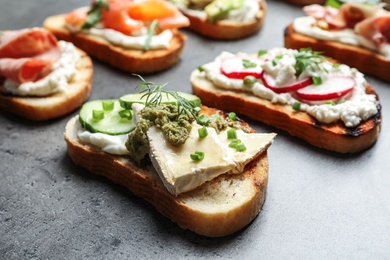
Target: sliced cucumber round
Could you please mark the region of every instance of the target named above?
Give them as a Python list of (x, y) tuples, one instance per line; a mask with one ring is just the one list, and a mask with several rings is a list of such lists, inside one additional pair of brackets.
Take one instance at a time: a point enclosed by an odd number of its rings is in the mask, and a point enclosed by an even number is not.
[[(135, 126), (131, 118), (133, 112), (130, 110), (124, 112), (127, 112), (123, 114), (124, 108), (120, 106), (119, 100), (115, 99), (113, 100), (98, 100), (90, 101), (84, 104), (80, 110), (79, 115), (80, 122), (83, 127), (87, 130), (94, 133), (97, 132), (103, 133), (111, 135), (116, 135), (125, 134), (131, 132), (135, 127)], [(103, 106), (103, 103), (110, 105)], [(114, 106), (112, 107), (112, 101)]]
[[(133, 94), (128, 94), (124, 96), (122, 96), (119, 100), (120, 104), (123, 108), (130, 109), (133, 103), (140, 103), (145, 104), (147, 100), (147, 96), (143, 93), (137, 93)], [(201, 106), (201, 102), (200, 98), (194, 95), (186, 93), (181, 92), (177, 92), (180, 96), (186, 99), (196, 107), (200, 107)], [(161, 101), (162, 104), (177, 104), (177, 102), (175, 98), (169, 94), (161, 93), (162, 100)], [(153, 94), (149, 96), (149, 100), (152, 99), (154, 94)]]

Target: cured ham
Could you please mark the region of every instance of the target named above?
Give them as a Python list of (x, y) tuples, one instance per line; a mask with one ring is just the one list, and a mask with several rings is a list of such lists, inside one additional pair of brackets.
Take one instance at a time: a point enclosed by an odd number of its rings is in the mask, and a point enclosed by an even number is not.
[(31, 81), (35, 81), (45, 76), (49, 73), (54, 62), (56, 62), (60, 57), (61, 53), (56, 38), (51, 33), (44, 29), (38, 28), (34, 28), (30, 29), (26, 29), (10, 31), (3, 31), (0, 35), (0, 77), (1, 77), (20, 83)]
[(386, 43), (390, 43), (390, 14), (388, 11), (384, 10), (382, 5), (377, 5), (373, 6), (353, 3), (347, 3), (342, 5), (339, 9), (317, 5), (312, 5), (304, 7), (304, 12), (315, 19), (317, 23), (322, 25), (322, 29), (325, 22), (326, 26), (326, 29), (330, 31), (335, 30), (351, 29), (358, 35), (362, 36), (373, 43), (377, 46)]

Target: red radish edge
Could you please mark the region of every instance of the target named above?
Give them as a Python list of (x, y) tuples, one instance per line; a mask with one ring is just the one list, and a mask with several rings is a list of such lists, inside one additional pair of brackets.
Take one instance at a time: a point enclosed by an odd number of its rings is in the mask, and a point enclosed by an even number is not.
[[(229, 78), (234, 79), (243, 79), (247, 76), (252, 76), (256, 78), (260, 78), (262, 72), (262, 68), (258, 68), (258, 71), (248, 70), (238, 71), (226, 72), (226, 70), (224, 68), (223, 63), (227, 61), (223, 60), (222, 59), (220, 70), (222, 74)], [(233, 57), (231, 58), (227, 58), (230, 59), (235, 59), (238, 57)], [(238, 59), (242, 60), (243, 58), (241, 57)]]
[(294, 91), (308, 86), (313, 84), (312, 78), (308, 78), (292, 84), (290, 85), (279, 87), (272, 86), (268, 83), (266, 78), (267, 76), (271, 77), (264, 71), (263, 70), (260, 76), (264, 84), (264, 86), (270, 89), (276, 93), (284, 93)]
[[(352, 78), (347, 76), (333, 76), (326, 81), (322, 84), (318, 86), (312, 85), (297, 91), (297, 94), (300, 98), (313, 101), (319, 101), (330, 100), (340, 98), (344, 96), (350, 92), (356, 85), (356, 81)], [(317, 93), (309, 91), (314, 88), (327, 88), (327, 92)]]

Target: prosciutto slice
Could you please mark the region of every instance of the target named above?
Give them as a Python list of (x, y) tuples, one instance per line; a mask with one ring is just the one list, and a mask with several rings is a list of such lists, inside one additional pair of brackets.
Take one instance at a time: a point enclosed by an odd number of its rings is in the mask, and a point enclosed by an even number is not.
[(61, 52), (56, 39), (53, 34), (44, 29), (37, 28), (12, 31), (3, 31), (0, 35), (0, 77), (6, 78), (19, 83), (38, 80), (45, 76), (50, 72), (52, 64), (60, 58)]

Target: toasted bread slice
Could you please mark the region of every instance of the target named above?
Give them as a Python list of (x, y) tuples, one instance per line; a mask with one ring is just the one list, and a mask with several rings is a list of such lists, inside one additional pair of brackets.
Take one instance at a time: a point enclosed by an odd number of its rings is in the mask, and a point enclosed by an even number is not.
[(177, 30), (173, 30), (173, 38), (168, 49), (149, 50), (147, 51), (131, 49), (127, 49), (113, 45), (103, 38), (96, 36), (80, 33), (71, 33), (65, 26), (65, 14), (61, 14), (49, 17), (44, 21), (43, 26), (54, 34), (59, 39), (71, 42), (83, 50), (91, 56), (97, 59), (107, 63), (119, 69), (134, 73), (152, 73), (168, 69), (178, 62), (185, 43), (187, 38), (185, 35)]
[[(67, 123), (64, 135), (69, 155), (73, 162), (93, 173), (104, 176), (113, 182), (123, 186), (133, 193), (149, 202), (162, 214), (178, 224), (181, 228), (191, 230), (198, 234), (210, 237), (219, 237), (228, 235), (238, 231), (249, 224), (259, 213), (265, 200), (268, 177), (268, 159), (266, 150), (247, 165), (242, 174), (224, 174), (202, 185), (194, 190), (175, 196), (168, 192), (151, 163), (140, 166), (134, 163), (126, 156), (111, 155), (90, 144), (82, 143), (77, 135), (80, 125), (77, 115)], [(202, 113), (213, 114), (217, 110), (204, 107)]]
[(255, 19), (251, 21), (241, 22), (237, 22), (225, 20), (221, 20), (214, 23), (200, 18), (192, 15), (186, 12), (182, 12), (190, 21), (190, 29), (202, 35), (206, 36), (210, 38), (221, 40), (231, 40), (240, 39), (252, 35), (258, 31), (261, 27), (264, 21), (267, 10), (266, 0), (259, 0), (259, 4), (260, 8), (256, 15)]
[(337, 42), (320, 40), (295, 32), (291, 23), (284, 31), (284, 44), (286, 48), (296, 49), (305, 48), (311, 48), (312, 50), (321, 52), (325, 55), (333, 58), (340, 62), (355, 68), (362, 72), (379, 78), (383, 80), (390, 81), (390, 73), (388, 73), (388, 68), (390, 65), (390, 60), (386, 60), (385, 57), (368, 49), (352, 45), (349, 45)]
[(34, 121), (42, 121), (57, 118), (65, 115), (73, 111), (80, 106), (89, 97), (92, 85), (93, 67), (91, 58), (82, 50), (78, 49), (81, 57), (77, 64), (77, 73), (67, 87), (66, 91), (60, 92), (43, 97), (16, 96), (5, 94), (0, 94), (0, 109)]
[[(315, 146), (332, 151), (343, 153), (352, 153), (364, 150), (373, 145), (376, 141), (379, 134), (381, 118), (380, 112), (375, 116), (354, 128), (346, 128), (343, 123), (339, 122), (328, 124), (321, 123), (307, 113), (294, 110), (291, 105), (287, 105), (275, 104), (269, 101), (257, 97), (252, 94), (244, 92), (231, 91), (215, 87), (212, 82), (208, 81), (198, 70), (192, 72), (190, 80), (192, 84), (193, 93), (201, 99), (203, 104), (228, 111), (234, 111), (245, 115), (251, 118), (283, 130), (294, 136), (298, 137)], [(375, 94), (371, 86), (367, 86), (367, 93)]]

